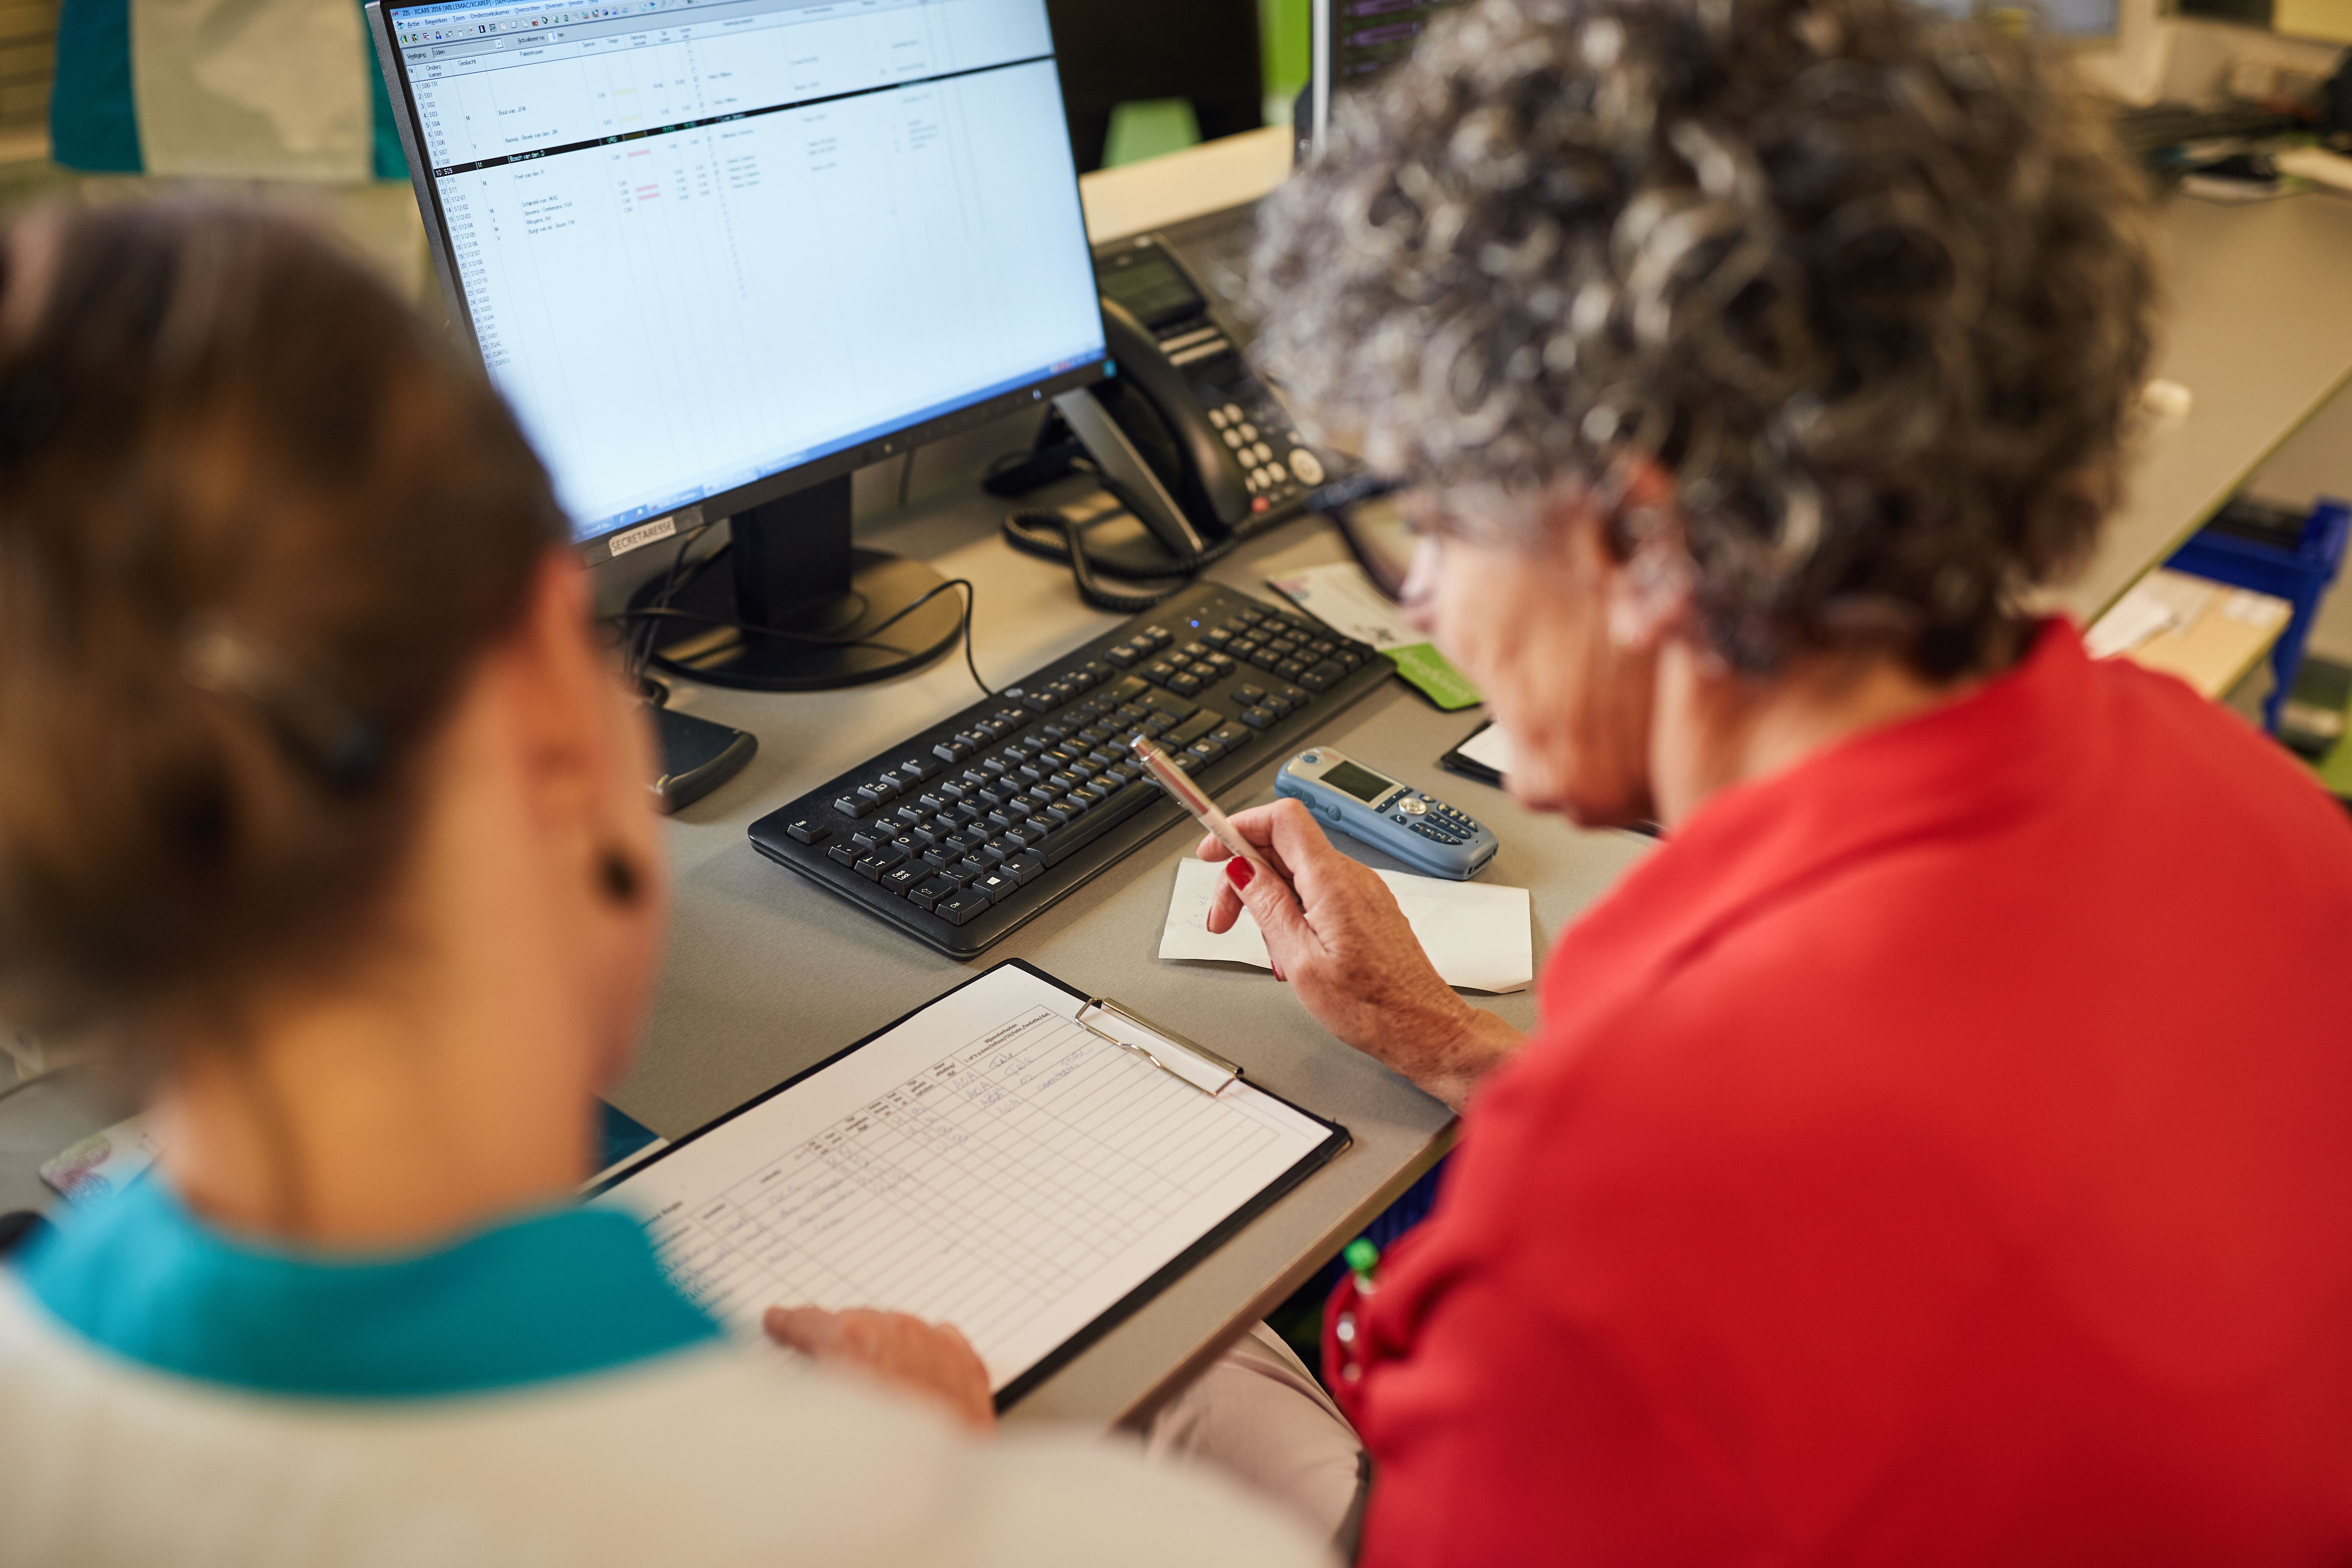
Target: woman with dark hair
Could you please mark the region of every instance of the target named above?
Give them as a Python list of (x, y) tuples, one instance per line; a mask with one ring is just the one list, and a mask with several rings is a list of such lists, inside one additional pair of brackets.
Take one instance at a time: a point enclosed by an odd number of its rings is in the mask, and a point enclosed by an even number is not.
[(1282, 876), (1233, 861), (1211, 925), (1249, 911), (1298, 999), (1336, 1034), (1463, 1111), (1463, 1135), (1433, 1218), (1330, 1304), (1327, 1370), (1370, 1457), (1366, 1563), (2321, 1563), (2352, 1559), (2352, 1033), (2334, 985), (2352, 929), (2352, 825), (2283, 753), (2171, 679), (2087, 658), (2077, 629), (2024, 606), (2092, 546), (2112, 501), (2149, 353), (2152, 287), (2139, 184), (2050, 48), (1892, 0), (1481, 0), (1448, 16), (1265, 211), (1258, 267), (1266, 359), (1304, 414), (1398, 484), (1422, 537), (1399, 597), (1478, 686), (1512, 745), (1511, 794), (1588, 826), (1659, 821), (1665, 843), (1559, 940), (1528, 1039), (1442, 984), (1381, 885), (1290, 802), (1235, 817)]
[(592, 1159), (594, 1095), (627, 1065), (664, 925), (663, 843), (645, 795), (648, 736), (593, 637), (585, 588), (546, 477), (478, 369), (459, 366), (383, 289), (296, 227), (257, 214), (140, 206), (29, 219), (0, 241), (0, 1016), (50, 1036), (105, 1038), (152, 1073), (162, 1174), (70, 1223), (0, 1275), (0, 1556), (12, 1564), (1313, 1563), (1315, 1542), (1228, 1492), (1087, 1442), (976, 1438), (993, 1421), (985, 1372), (953, 1333), (885, 1313), (781, 1313), (777, 1336), (894, 1384), (736, 1347), (668, 1284), (634, 1220), (571, 1203)]

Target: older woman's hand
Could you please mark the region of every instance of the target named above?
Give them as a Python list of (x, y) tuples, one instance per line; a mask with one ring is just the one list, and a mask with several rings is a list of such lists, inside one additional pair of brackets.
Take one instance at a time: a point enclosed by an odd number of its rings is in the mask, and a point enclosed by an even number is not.
[[(1335, 849), (1304, 805), (1287, 799), (1235, 815), (1233, 824), (1287, 880), (1287, 887), (1235, 860), (1207, 916), (1211, 931), (1229, 931), (1245, 905), (1259, 929), (1278, 978), (1290, 982), (1309, 1011), (1339, 1039), (1381, 1061), (1457, 1110), (1483, 1074), (1517, 1047), (1522, 1037), (1497, 1016), (1470, 1007), (1439, 977), (1383, 881), (1368, 868)], [(1212, 837), (1198, 850), (1204, 861), (1228, 860), (1229, 852)]]

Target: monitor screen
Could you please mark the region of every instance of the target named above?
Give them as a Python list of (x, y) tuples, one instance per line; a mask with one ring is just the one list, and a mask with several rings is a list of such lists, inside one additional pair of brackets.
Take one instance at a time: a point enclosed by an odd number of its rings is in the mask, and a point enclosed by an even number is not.
[(1326, 0), (1332, 7), (1332, 80), (1343, 89), (1360, 86), (1406, 57), (1432, 16), (1458, 4), (1462, 0)]
[(1979, 15), (1997, 17), (2003, 13), (2017, 13), (2030, 17), (2054, 37), (2077, 39), (2096, 39), (2116, 37), (2119, 33), (2121, 0), (1924, 0), (1929, 8), (1959, 18)]
[(424, 195), (447, 275), (490, 373), (545, 462), (583, 541), (789, 472), (838, 472), (874, 457), (877, 439), (1009, 397), (1037, 400), (1092, 377), (1105, 347), (1044, 0), (624, 0), (616, 5), (446, 0), (383, 10)]

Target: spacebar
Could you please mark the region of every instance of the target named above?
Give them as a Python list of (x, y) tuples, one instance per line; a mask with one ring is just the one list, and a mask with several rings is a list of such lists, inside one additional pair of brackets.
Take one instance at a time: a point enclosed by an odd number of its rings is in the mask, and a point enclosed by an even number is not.
[(1164, 796), (1157, 787), (1137, 781), (1108, 802), (1089, 811), (1076, 822), (1056, 831), (1038, 845), (1035, 851), (1050, 868)]

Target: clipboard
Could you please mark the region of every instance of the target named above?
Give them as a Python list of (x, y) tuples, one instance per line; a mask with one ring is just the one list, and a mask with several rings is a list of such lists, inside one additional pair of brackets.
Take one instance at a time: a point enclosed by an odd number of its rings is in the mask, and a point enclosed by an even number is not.
[[(963, 1328), (990, 1365), (997, 1409), (1007, 1410), (1223, 1245), (1349, 1145), (1348, 1130), (1249, 1083), (1243, 1068), (1133, 1013), (1015, 959), (985, 971), (593, 1186), (588, 1198), (630, 1208), (646, 1226), (676, 1285), (740, 1331), (756, 1332), (757, 1307), (777, 1300), (900, 1310), (957, 1322), (940, 1299), (985, 1303)], [(908, 1281), (901, 1295), (858, 1296), (852, 1268)], [(972, 1176), (989, 1161), (1029, 1162), (1034, 1174)]]

